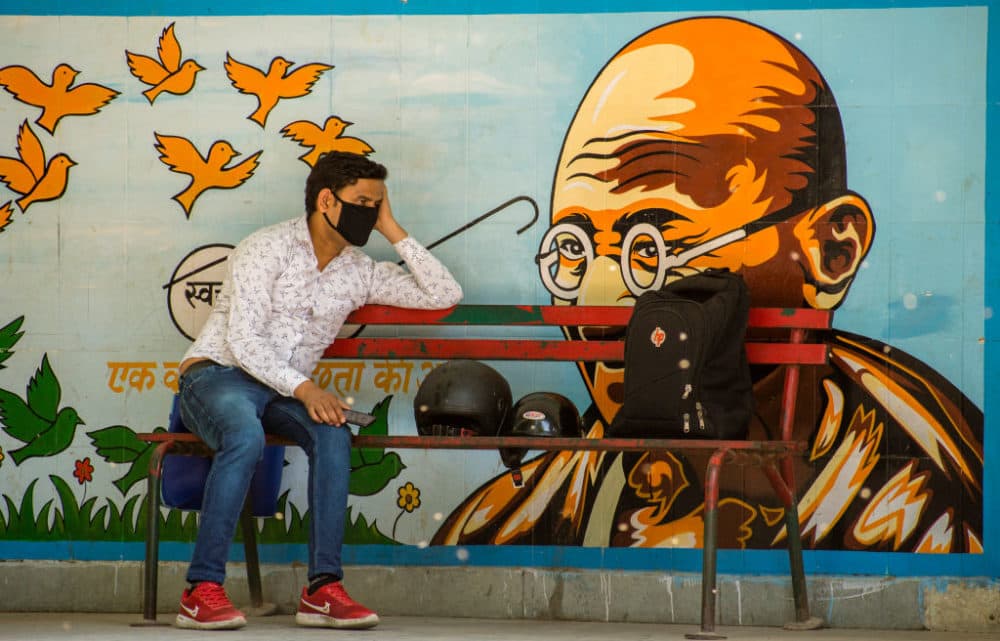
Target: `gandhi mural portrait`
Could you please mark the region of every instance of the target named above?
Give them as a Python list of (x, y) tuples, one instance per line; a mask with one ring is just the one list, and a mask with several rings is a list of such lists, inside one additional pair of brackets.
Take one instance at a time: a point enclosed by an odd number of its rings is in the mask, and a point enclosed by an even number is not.
[[(839, 308), (875, 239), (875, 214), (864, 197), (848, 188), (845, 139), (838, 106), (823, 76), (806, 55), (785, 39), (752, 23), (730, 18), (694, 18), (665, 24), (640, 35), (611, 58), (587, 90), (565, 136), (552, 186), (550, 224), (535, 258), (541, 280), (557, 305), (633, 305), (641, 293), (700, 270), (723, 267), (743, 274), (756, 306)], [(960, 390), (925, 363), (880, 341), (835, 329), (823, 336), (830, 349), (830, 364), (801, 377), (795, 434), (810, 445), (796, 471), (803, 542), (805, 547), (927, 552), (982, 552), (983, 413)], [(639, 453), (551, 452), (525, 463), (523, 488), (502, 475), (485, 483), (452, 512), (433, 539), (436, 544), (561, 544), (652, 547), (701, 547), (702, 465), (665, 452)], [(744, 528), (722, 528), (724, 547), (783, 546), (783, 512), (762, 478), (742, 472), (723, 478), (722, 519), (736, 519)], [(589, 438), (601, 438), (622, 402), (622, 363), (581, 363), (578, 367), (592, 402), (584, 412)], [(753, 368), (757, 408), (750, 436), (773, 434), (779, 423), (781, 366)], [(565, 329), (567, 340), (585, 340), (600, 329)]]

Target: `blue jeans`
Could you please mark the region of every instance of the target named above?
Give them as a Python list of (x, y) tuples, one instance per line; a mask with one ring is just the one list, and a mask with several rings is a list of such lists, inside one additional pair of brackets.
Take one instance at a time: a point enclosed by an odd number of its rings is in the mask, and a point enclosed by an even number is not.
[(200, 523), (193, 557), (187, 573), (187, 580), (223, 583), (229, 551), (255, 466), (262, 457), (266, 433), (289, 438), (298, 444), (308, 456), (308, 506), (310, 517), (308, 579), (327, 573), (342, 579), (341, 554), (345, 526), (350, 470), (351, 433), (347, 425), (340, 427), (313, 422), (303, 404), (296, 399), (282, 396), (236, 367), (211, 365), (182, 376), (179, 383), (179, 407), (184, 424), (216, 452), (205, 484)]

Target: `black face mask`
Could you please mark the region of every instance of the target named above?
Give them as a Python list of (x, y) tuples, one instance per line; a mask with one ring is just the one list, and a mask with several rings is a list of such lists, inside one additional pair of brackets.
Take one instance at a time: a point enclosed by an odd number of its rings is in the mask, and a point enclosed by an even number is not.
[(343, 201), (334, 193), (334, 198), (341, 203), (341, 211), (338, 225), (333, 225), (324, 211), (323, 214), (324, 218), (329, 226), (335, 230), (350, 244), (356, 246), (364, 246), (367, 242), (377, 220), (379, 207), (368, 207)]

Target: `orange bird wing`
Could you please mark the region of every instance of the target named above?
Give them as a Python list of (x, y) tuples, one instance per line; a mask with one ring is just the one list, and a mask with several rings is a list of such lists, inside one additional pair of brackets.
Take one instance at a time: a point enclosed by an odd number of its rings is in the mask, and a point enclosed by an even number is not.
[(147, 56), (126, 51), (127, 62), (133, 76), (148, 85), (156, 86), (169, 76), (169, 72), (156, 60)]
[(39, 140), (26, 121), (20, 126), (17, 141), (17, 148), (22, 160), (34, 176), (36, 181), (41, 179), (44, 175), (46, 170), (46, 161), (43, 148)]
[(161, 153), (159, 159), (173, 171), (193, 176), (204, 169), (206, 164), (206, 159), (202, 157), (193, 144), (185, 138), (154, 133), (157, 143), (154, 148)]
[(258, 159), (263, 151), (258, 151), (238, 164), (230, 168), (224, 169), (221, 173), (221, 178), (219, 187), (236, 187), (240, 185), (253, 175), (259, 164)]
[(98, 84), (88, 83), (74, 88), (67, 92), (64, 107), (66, 112), (79, 115), (94, 114), (120, 94), (119, 92)]
[(181, 62), (181, 49), (174, 32), (174, 23), (172, 23), (164, 29), (159, 39), (158, 46), (158, 55), (163, 67), (169, 73), (173, 73), (179, 69)]
[(289, 138), (297, 142), (314, 146), (319, 141), (323, 133), (321, 128), (310, 121), (301, 120), (290, 123), (280, 130), (284, 137)]
[(293, 98), (303, 96), (310, 92), (311, 88), (324, 72), (333, 68), (333, 66), (317, 63), (313, 63), (300, 66), (281, 80), (279, 97), (284, 98)]
[(5, 157), (0, 157), (0, 180), (12, 190), (21, 194), (27, 194), (34, 188), (45, 172), (45, 161), (44, 152), (40, 143), (28, 124), (25, 120), (20, 127), (17, 139), (17, 149), (20, 159)]
[(0, 207), (0, 232), (11, 222), (11, 217), (14, 211), (12, 203), (9, 201)]
[(366, 155), (372, 152), (373, 148), (364, 141), (358, 138), (350, 137), (342, 137), (334, 140), (330, 147), (335, 150), (359, 154)]
[(18, 159), (7, 157), (0, 157), (0, 183), (4, 184), (10, 189), (20, 194), (28, 194), (34, 187), (37, 181), (25, 164)]
[(259, 95), (266, 86), (266, 77), (263, 72), (256, 68), (237, 61), (228, 54), (224, 65), (227, 75), (235, 88), (239, 89), (241, 93)]
[(12, 65), (0, 69), (0, 86), (2, 86), (18, 100), (33, 106), (43, 107), (47, 106), (47, 100), (50, 87), (42, 81), (28, 68), (17, 65)]

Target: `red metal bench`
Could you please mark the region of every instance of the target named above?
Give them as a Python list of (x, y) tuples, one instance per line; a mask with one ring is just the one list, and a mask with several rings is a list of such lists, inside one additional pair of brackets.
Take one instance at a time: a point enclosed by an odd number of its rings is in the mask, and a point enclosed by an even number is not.
[[(610, 438), (599, 439), (575, 438), (404, 436), (355, 436), (355, 447), (411, 449), (487, 449), (512, 448), (557, 451), (643, 451), (664, 450), (708, 454), (705, 488), (701, 623), (700, 632), (686, 635), (696, 639), (723, 638), (715, 632), (717, 601), (717, 541), (720, 468), (726, 462), (760, 466), (785, 509), (788, 547), (796, 619), (785, 627), (808, 629), (819, 627), (823, 621), (810, 616), (803, 563), (792, 459), (804, 451), (806, 443), (792, 439), (800, 370), (803, 365), (820, 365), (827, 362), (827, 347), (821, 340), (810, 337), (810, 331), (830, 328), (831, 313), (812, 309), (752, 308), (749, 316), (750, 337), (762, 329), (767, 339), (748, 338), (746, 348), (750, 364), (785, 366), (779, 440), (703, 440)], [(546, 338), (407, 337), (402, 328), (393, 336), (341, 338), (326, 350), (325, 358), (450, 360), (455, 359), (580, 362), (585, 361), (622, 362), (625, 344), (619, 339), (576, 341)], [(370, 305), (353, 313), (347, 322), (362, 325), (423, 326), (608, 326), (625, 328), (632, 311), (630, 307), (481, 305), (461, 305), (447, 310), (413, 310)], [(150, 463), (143, 604), (145, 622), (155, 622), (160, 506), (160, 478), (163, 456), (170, 454), (211, 456), (211, 451), (194, 434), (160, 433), (139, 434), (143, 441), (159, 443)], [(262, 605), (259, 567), (252, 519), (248, 511), (242, 521), (252, 605)], [(293, 444), (269, 437), (268, 444)]]

